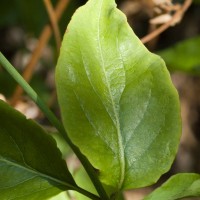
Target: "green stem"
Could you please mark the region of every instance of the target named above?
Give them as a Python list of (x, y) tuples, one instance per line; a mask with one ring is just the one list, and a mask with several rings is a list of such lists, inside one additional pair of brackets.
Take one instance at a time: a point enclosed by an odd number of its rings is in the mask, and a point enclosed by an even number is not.
[(94, 169), (88, 160), (72, 142), (68, 136), (63, 126), (57, 118), (53, 113), (46, 105), (43, 101), (32, 88), (23, 78), (4, 56), (0, 51), (0, 63), (15, 80), (24, 90), (28, 95), (38, 106), (43, 112), (48, 119), (57, 129), (71, 148), (73, 151), (77, 156), (78, 157), (89, 176), (95, 187), (101, 199), (105, 200), (109, 200), (109, 198), (106, 193), (94, 170)]
[(78, 187), (77, 189), (76, 187), (76, 191), (88, 197), (93, 200), (101, 200), (99, 197), (87, 191), (82, 188)]

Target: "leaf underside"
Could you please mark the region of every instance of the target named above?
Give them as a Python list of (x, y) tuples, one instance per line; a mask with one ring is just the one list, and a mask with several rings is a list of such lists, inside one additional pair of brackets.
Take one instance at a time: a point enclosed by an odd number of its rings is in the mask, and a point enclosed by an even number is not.
[(56, 79), (58, 98), (61, 110), (63, 123), (67, 132), (72, 140), (88, 158), (94, 167), (99, 170), (100, 178), (103, 183), (112, 187), (117, 190), (141, 187), (154, 183), (160, 176), (169, 169), (176, 153), (179, 141), (181, 131), (180, 120), (180, 112), (177, 92), (171, 82), (169, 74), (164, 63), (161, 58), (151, 53), (146, 49), (135, 35), (127, 23), (126, 17), (117, 9), (114, 0), (89, 0), (86, 5), (77, 10), (70, 23), (65, 34), (56, 70)]
[(57, 147), (55, 142), (41, 127), (31, 120), (27, 120), (24, 116), (12, 108), (2, 101), (0, 101), (0, 199), (8, 199), (25, 200), (46, 199), (55, 195), (65, 190), (73, 188), (76, 185), (66, 166), (65, 161), (61, 159), (61, 154)]

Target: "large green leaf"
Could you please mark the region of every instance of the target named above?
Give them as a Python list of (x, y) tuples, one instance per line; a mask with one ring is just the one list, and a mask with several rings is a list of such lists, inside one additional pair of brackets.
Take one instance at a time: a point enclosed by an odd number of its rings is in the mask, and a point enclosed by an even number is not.
[(72, 140), (88, 158), (92, 164), (98, 171), (101, 181), (117, 190), (141, 187), (154, 183), (163, 173), (169, 170), (177, 150), (181, 130), (179, 102), (177, 93), (171, 82), (169, 74), (162, 59), (148, 51), (134, 34), (129, 26), (125, 17), (116, 7), (114, 0), (89, 0), (86, 5), (77, 10), (71, 21), (65, 34), (57, 66), (56, 75), (56, 80), (59, 103), (61, 108), (62, 118), (65, 128)]
[(183, 198), (188, 197), (200, 197), (200, 176), (199, 174), (187, 173), (181, 173), (183, 174), (178, 174), (173, 176), (165, 183), (159, 188), (157, 189), (144, 199), (145, 200), (162, 200), (160, 199), (167, 200), (174, 200)]
[(0, 199), (13, 199), (20, 200), (45, 199), (55, 195), (65, 190), (74, 188), (76, 185), (72, 177), (67, 168), (64, 160), (62, 160), (60, 151), (57, 149), (55, 141), (48, 135), (44, 131), (41, 127), (31, 120), (27, 120), (23, 115), (13, 109), (1, 100), (0, 102)]
[(158, 53), (165, 61), (166, 62), (169, 69), (169, 70), (176, 71), (183, 71), (189, 73), (196, 74), (200, 75), (200, 36), (199, 36), (181, 42), (177, 44), (172, 47), (159, 52)]

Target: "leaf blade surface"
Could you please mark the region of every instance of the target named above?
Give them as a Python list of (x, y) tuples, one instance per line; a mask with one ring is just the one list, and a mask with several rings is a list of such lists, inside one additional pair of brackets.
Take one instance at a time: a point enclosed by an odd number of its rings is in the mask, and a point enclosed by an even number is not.
[(189, 197), (200, 197), (200, 176), (199, 174), (189, 173), (181, 173), (173, 176), (160, 187), (154, 191), (143, 200), (158, 200), (162, 199), (169, 200), (174, 200)]
[(168, 170), (174, 158), (177, 148), (180, 135), (180, 119), (178, 97), (177, 93), (172, 84), (164, 63), (160, 58), (152, 54), (144, 47), (128, 25), (125, 17), (116, 7), (114, 0), (90, 0), (86, 5), (77, 10), (71, 21), (65, 34), (56, 71), (56, 80), (59, 102), (61, 109), (62, 117), (65, 128), (72, 140), (88, 158), (95, 168), (99, 171), (102, 182), (118, 190), (140, 187), (150, 184), (156, 181), (160, 175)]
[(45, 199), (55, 195), (67, 189), (75, 187), (76, 185), (72, 177), (67, 168), (65, 161), (61, 159), (61, 154), (56, 145), (55, 141), (39, 126), (31, 120), (27, 120), (24, 116), (12, 108), (2, 101), (0, 101), (0, 173), (0, 199), (34, 199), (41, 198)]

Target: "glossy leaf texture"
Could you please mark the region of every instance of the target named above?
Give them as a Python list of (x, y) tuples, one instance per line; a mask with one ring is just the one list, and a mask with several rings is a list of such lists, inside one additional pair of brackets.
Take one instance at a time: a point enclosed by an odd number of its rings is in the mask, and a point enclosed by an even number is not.
[(197, 75), (200, 75), (200, 36), (198, 36), (178, 43), (171, 47), (166, 49), (159, 52), (158, 53), (165, 61), (170, 71), (181, 71)]
[(61, 159), (61, 154), (56, 145), (55, 141), (38, 125), (33, 120), (28, 120), (21, 114), (2, 101), (0, 101), (0, 199), (32, 200), (39, 199), (46, 199), (68, 189), (72, 189), (77, 186), (67, 168), (65, 161)]
[(89, 0), (86, 5), (78, 9), (74, 15), (67, 29), (62, 45), (56, 71), (56, 81), (59, 104), (61, 109), (63, 124), (70, 137), (97, 170), (100, 178), (103, 183), (112, 187), (116, 191), (145, 186), (154, 183), (160, 176), (169, 169), (176, 153), (179, 141), (181, 131), (179, 102), (177, 92), (171, 82), (169, 74), (163, 61), (161, 58), (149, 52), (135, 35), (129, 26), (126, 17), (116, 7), (115, 0)]
[(168, 200), (174, 200), (189, 197), (200, 197), (200, 176), (199, 174), (187, 173), (181, 173), (183, 174), (178, 174), (173, 176), (165, 183), (159, 188), (157, 189), (144, 199), (145, 200), (159, 200), (163, 199)]

